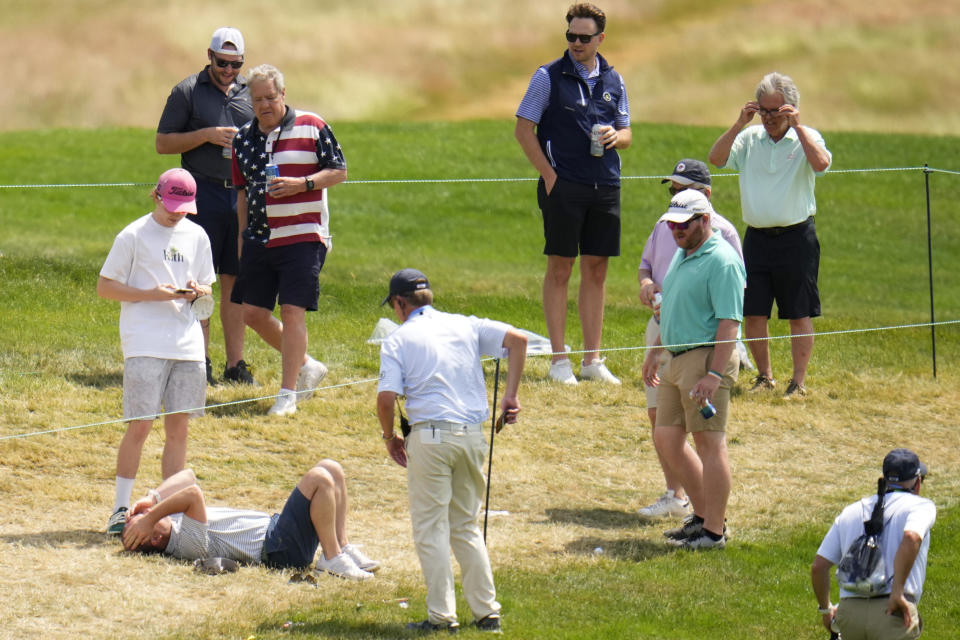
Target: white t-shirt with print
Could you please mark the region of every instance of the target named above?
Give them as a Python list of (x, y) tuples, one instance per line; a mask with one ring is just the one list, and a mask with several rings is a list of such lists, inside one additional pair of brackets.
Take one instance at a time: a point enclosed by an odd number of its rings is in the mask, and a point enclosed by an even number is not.
[[(195, 280), (202, 285), (210, 285), (216, 280), (209, 240), (203, 229), (186, 217), (173, 227), (166, 227), (155, 221), (150, 213), (131, 223), (118, 234), (100, 272), (100, 276), (140, 289), (152, 289), (162, 284), (170, 284), (178, 288), (185, 288), (188, 281)], [(121, 302), (120, 326), (121, 344), (124, 358), (149, 357), (178, 360), (201, 361), (205, 358), (202, 329), (188, 299), (165, 301)]]

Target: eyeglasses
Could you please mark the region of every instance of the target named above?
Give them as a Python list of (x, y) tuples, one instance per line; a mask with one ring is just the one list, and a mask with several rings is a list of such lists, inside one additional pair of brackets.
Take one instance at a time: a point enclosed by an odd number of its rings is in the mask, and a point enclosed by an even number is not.
[(762, 117), (776, 118), (784, 115), (777, 109), (765, 109), (761, 108), (756, 111)]
[(215, 55), (211, 55), (218, 68), (225, 68), (229, 66), (235, 70), (239, 70), (243, 66), (244, 62), (242, 59), (238, 61), (233, 61), (225, 60), (220, 58)]
[(669, 192), (671, 196), (676, 195), (682, 191), (692, 189), (700, 192), (706, 194), (705, 190), (701, 187), (695, 186), (693, 184), (676, 187), (671, 184), (669, 188)]
[(704, 216), (702, 214), (698, 214), (691, 218), (685, 222), (679, 223), (681, 222), (667, 221), (668, 227), (672, 230), (686, 230), (694, 222)]
[(565, 35), (568, 42), (572, 43), (579, 39), (580, 43), (586, 44), (590, 42), (591, 40), (602, 32), (598, 32), (594, 34), (575, 34), (567, 31)]

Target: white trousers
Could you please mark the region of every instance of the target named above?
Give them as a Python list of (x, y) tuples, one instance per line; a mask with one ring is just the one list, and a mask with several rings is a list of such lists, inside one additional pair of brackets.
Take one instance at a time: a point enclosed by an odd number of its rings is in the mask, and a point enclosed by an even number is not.
[(427, 608), (430, 621), (435, 624), (448, 624), (457, 620), (453, 570), (450, 555), (451, 546), (461, 569), (464, 596), (476, 620), (499, 612), (501, 607), (497, 601), (489, 559), (478, 521), (485, 484), (483, 469), (487, 448), (481, 425), (464, 426), (441, 423), (436, 428), (424, 425), (415, 426), (406, 443), (409, 499), (414, 542), (427, 586)]

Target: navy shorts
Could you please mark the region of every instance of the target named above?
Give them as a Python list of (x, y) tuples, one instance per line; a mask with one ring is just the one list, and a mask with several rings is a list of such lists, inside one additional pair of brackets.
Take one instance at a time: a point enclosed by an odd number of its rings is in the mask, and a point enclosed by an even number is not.
[(207, 179), (195, 176), (197, 185), (196, 205), (198, 213), (190, 218), (204, 229), (210, 241), (214, 267), (217, 273), (236, 276), (239, 272), (239, 258), (237, 253), (238, 223), (236, 208), (237, 195), (235, 189), (225, 188), (223, 183), (215, 183)]
[(744, 237), (743, 249), (746, 272), (746, 284), (743, 309), (744, 316), (771, 316), (772, 304), (776, 301), (779, 319), (796, 319), (821, 316), (818, 282), (820, 249), (813, 216), (796, 225), (771, 229), (748, 227)]
[(231, 295), (231, 301), (238, 304), (248, 304), (268, 309), (272, 311), (277, 303), (298, 306), (310, 311), (316, 311), (318, 307), (319, 289), (318, 277), (325, 261), (327, 248), (320, 242), (307, 242), (269, 248), (258, 241), (245, 239), (241, 260), (241, 272)]
[(598, 186), (575, 183), (558, 178), (550, 194), (546, 194), (543, 178), (538, 181), (538, 204), (542, 213), (545, 239), (544, 254), (566, 257), (575, 257), (579, 255), (604, 256), (620, 256), (620, 188), (612, 186)]
[(273, 515), (264, 540), (264, 564), (273, 568), (304, 568), (310, 566), (314, 559), (319, 543), (310, 515), (310, 502), (298, 488), (294, 488), (287, 500), (281, 513)]

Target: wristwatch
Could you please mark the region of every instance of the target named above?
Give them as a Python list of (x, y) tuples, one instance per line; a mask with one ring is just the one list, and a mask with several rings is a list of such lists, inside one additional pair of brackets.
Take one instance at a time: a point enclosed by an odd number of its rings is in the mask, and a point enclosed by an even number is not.
[(315, 184), (313, 180), (308, 177), (305, 178), (305, 183), (306, 189), (307, 191), (311, 191), (315, 189)]

